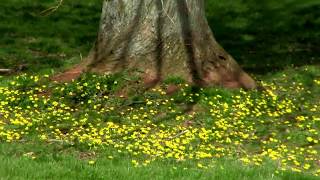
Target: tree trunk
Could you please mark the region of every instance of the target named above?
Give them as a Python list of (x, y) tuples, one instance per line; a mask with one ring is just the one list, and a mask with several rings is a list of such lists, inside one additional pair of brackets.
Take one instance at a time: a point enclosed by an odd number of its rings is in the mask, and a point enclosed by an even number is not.
[(255, 82), (239, 66), (235, 61), (216, 41), (206, 19), (203, 0), (104, 0), (98, 36), (94, 47), (89, 56), (80, 66), (66, 73), (75, 73), (85, 71), (104, 73), (116, 73), (124, 70), (140, 72), (146, 83), (155, 84), (169, 76), (176, 76), (181, 77), (196, 85), (202, 86), (221, 85), (225, 87), (233, 88), (242, 87), (248, 89), (255, 88)]

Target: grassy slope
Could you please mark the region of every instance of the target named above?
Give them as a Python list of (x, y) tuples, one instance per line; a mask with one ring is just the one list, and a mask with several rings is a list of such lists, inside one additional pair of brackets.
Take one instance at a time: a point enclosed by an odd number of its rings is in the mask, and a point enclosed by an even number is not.
[[(320, 22), (318, 9), (320, 4), (317, 0), (299, 1), (284, 1), (280, 3), (274, 0), (254, 1), (226, 1), (208, 1), (208, 17), (217, 38), (223, 45), (242, 65), (260, 78), (269, 81), (277, 79), (276, 84), (290, 87), (292, 81), (299, 82), (316, 93), (320, 92), (310, 82), (320, 74), (317, 70), (319, 62)], [(106, 179), (113, 177), (120, 179), (150, 179), (150, 176), (160, 179), (171, 179), (175, 178), (186, 179), (272, 179), (312, 179), (313, 177), (307, 175), (284, 172), (274, 174), (276, 166), (271, 163), (262, 167), (244, 167), (235, 160), (221, 160), (208, 170), (196, 168), (190, 164), (198, 162), (177, 163), (159, 160), (146, 167), (134, 168), (131, 162), (132, 157), (128, 155), (118, 155), (112, 160), (106, 158), (111, 152), (98, 151), (98, 156), (86, 158), (79, 158), (81, 153), (79, 149), (67, 148), (61, 150), (58, 145), (11, 144), (3, 143), (0, 146), (0, 179), (100, 179)], [(0, 37), (0, 67), (12, 67), (18, 64), (27, 64), (26, 72), (36, 74), (49, 73), (60, 70), (79, 61), (80, 54), (85, 55), (91, 47), (94, 40), (99, 19), (100, 7), (94, 4), (100, 2), (96, 0), (79, 2), (69, 2), (55, 13), (47, 18), (37, 15), (43, 10), (51, 6), (54, 1), (3, 0), (0, 4), (0, 33), (4, 35)], [(300, 66), (309, 64), (314, 73), (300, 69), (295, 69), (288, 66)], [(37, 156), (35, 160), (28, 156), (22, 156), (29, 152), (36, 152)], [(89, 159), (97, 159), (97, 165), (88, 165)], [(287, 78), (282, 78), (283, 73), (294, 76)], [(301, 93), (300, 98), (308, 98), (308, 94)], [(309, 101), (316, 101), (317, 93)], [(6, 81), (5, 77), (0, 83), (4, 85)], [(92, 152), (86, 148), (83, 152)], [(177, 170), (172, 168), (176, 166)]]

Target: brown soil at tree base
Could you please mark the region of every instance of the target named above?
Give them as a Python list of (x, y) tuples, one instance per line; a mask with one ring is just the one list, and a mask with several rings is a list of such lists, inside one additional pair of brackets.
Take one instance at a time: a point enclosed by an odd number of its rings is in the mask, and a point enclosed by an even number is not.
[[(255, 81), (246, 73), (242, 71), (239, 76), (235, 78), (229, 79), (225, 77), (218, 80), (216, 78), (215, 81), (210, 84), (205, 83), (197, 86), (205, 87), (216, 86), (221, 86), (228, 89), (232, 89), (243, 88), (248, 90), (249, 89), (253, 89), (257, 88)], [(79, 78), (82, 74), (86, 72), (86, 68), (82, 65), (77, 65), (62, 73), (57, 74), (50, 78), (53, 81), (60, 83), (65, 83), (70, 82)], [(142, 86), (143, 86), (147, 89), (152, 88), (161, 83), (162, 82), (161, 77), (158, 77), (154, 75), (150, 75), (149, 73), (145, 73), (142, 77), (142, 82), (143, 80)], [(175, 86), (171, 85), (172, 86), (169, 86), (166, 93), (170, 95), (177, 91), (179, 88)], [(212, 81), (212, 79), (205, 79), (209, 77), (205, 77), (203, 81)]]
[(61, 83), (70, 82), (73, 80), (75, 80), (80, 77), (83, 72), (84, 74), (84, 69), (85, 69), (84, 67), (80, 65), (76, 65), (76, 66), (62, 73), (60, 73), (51, 77), (51, 80), (54, 81)]

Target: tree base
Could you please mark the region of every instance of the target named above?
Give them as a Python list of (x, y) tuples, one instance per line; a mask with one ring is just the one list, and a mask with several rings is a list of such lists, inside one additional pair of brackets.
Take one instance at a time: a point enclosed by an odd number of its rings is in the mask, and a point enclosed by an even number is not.
[(97, 41), (88, 58), (80, 64), (61, 74), (54, 77), (53, 79), (62, 82), (69, 81), (78, 77), (84, 72), (106, 73), (111, 74), (123, 71), (136, 71), (141, 72), (141, 76), (146, 87), (152, 87), (169, 77), (181, 77), (191, 84), (202, 87), (209, 86), (222, 86), (228, 88), (240, 88), (251, 89), (256, 87), (255, 82), (249, 75), (244, 72), (236, 62), (216, 41), (206, 19), (203, 0), (194, 0), (190, 1), (180, 0), (164, 0), (160, 1), (146, 0), (109, 0), (103, 2), (103, 9)]

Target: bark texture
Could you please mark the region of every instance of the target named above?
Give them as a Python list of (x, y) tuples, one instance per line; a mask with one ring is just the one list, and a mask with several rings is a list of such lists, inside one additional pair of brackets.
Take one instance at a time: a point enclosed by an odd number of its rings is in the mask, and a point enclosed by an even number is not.
[(255, 82), (239, 66), (236, 62), (216, 41), (206, 19), (203, 0), (104, 0), (98, 36), (95, 45), (87, 59), (78, 67), (65, 73), (74, 73), (88, 71), (102, 73), (114, 73), (126, 70), (140, 72), (144, 78), (146, 83), (156, 83), (169, 76), (179, 76), (196, 85), (202, 86), (221, 85), (225, 87), (234, 88), (242, 87), (248, 89), (256, 87)]

